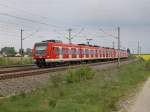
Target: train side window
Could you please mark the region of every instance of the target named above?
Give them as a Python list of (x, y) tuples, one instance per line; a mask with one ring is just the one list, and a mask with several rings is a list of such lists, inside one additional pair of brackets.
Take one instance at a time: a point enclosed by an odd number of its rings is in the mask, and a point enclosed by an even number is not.
[(79, 48), (77, 51), (78, 56), (80, 53), (81, 55), (81, 50)]
[(62, 53), (63, 55), (66, 54), (66, 49), (64, 48), (62, 48)]
[(66, 48), (66, 54), (69, 54), (69, 49)]
[(59, 55), (60, 53), (60, 49), (57, 47), (55, 47), (53, 48), (56, 55)]
[(89, 54), (89, 50), (87, 48), (85, 51), (85, 54)]
[(65, 48), (63, 48), (63, 54), (69, 54), (69, 49)]
[(94, 55), (96, 55), (96, 50), (94, 50)]
[(71, 54), (76, 54), (76, 49), (74, 48), (71, 49)]
[(71, 49), (68, 49), (68, 54), (71, 55)]
[(81, 54), (85, 55), (84, 54), (84, 49), (81, 49)]

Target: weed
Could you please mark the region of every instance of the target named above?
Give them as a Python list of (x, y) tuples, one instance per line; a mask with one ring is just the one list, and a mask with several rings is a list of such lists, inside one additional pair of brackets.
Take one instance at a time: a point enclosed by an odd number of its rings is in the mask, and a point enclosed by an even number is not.
[(55, 75), (51, 75), (50, 77), (50, 81), (51, 81), (53, 86), (56, 87), (57, 87), (61, 84), (63, 80), (61, 76), (61, 74), (57, 74)]
[(53, 77), (48, 83), (49, 84), (53, 83), (54, 86), (47, 86), (44, 88), (38, 89), (34, 91), (31, 92), (33, 93), (20, 93), (22, 94), (16, 96), (10, 100), (10, 98), (0, 100), (0, 111), (5, 112), (110, 112), (117, 111), (117, 105), (119, 100), (128, 95), (132, 92), (138, 87), (139, 83), (141, 83), (145, 81), (149, 76), (150, 72), (149, 70), (145, 70), (145, 65), (146, 65), (144, 61), (140, 61), (142, 62), (131, 63), (133, 64), (122, 65), (119, 70), (116, 68), (104, 70), (100, 70), (96, 71), (93, 70), (87, 66), (81, 66), (77, 69), (69, 69), (69, 71), (65, 74), (64, 75), (65, 80), (69, 82), (70, 83), (63, 83), (59, 78), (63, 75), (58, 75)]
[(66, 81), (69, 83), (78, 82), (82, 80), (92, 79), (95, 73), (94, 69), (93, 71), (89, 66), (82, 66), (77, 69), (72, 69), (68, 70), (66, 77)]
[(150, 61), (147, 61), (145, 65), (145, 70), (150, 70)]
[(49, 101), (49, 106), (54, 107), (56, 106), (57, 100), (52, 98), (50, 98)]

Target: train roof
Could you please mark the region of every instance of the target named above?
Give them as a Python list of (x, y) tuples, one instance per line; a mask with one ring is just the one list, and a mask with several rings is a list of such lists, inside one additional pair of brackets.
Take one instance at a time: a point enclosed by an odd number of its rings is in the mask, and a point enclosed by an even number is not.
[[(63, 45), (62, 44), (66, 46), (75, 46), (78, 47), (76, 46), (87, 47), (100, 48), (111, 49), (115, 49), (113, 48), (107, 47), (103, 47), (96, 45), (80, 44), (68, 44), (64, 43), (60, 40), (46, 40), (42, 41), (35, 44), (44, 44), (51, 43), (59, 45)], [(127, 51), (125, 50), (119, 49), (122, 51)], [(116, 50), (118, 50), (117, 48)]]

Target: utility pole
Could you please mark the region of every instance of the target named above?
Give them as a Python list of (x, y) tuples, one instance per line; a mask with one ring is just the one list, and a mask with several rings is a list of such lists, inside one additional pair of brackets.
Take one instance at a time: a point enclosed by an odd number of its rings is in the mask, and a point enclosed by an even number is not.
[(69, 34), (68, 41), (69, 39), (69, 44), (73, 43), (71, 41), (73, 38), (71, 36), (72, 29), (70, 27), (68, 30)]
[(142, 52), (142, 50), (141, 52), (142, 48), (140, 45), (140, 51), (139, 49), (140, 52), (140, 56)]
[(22, 36), (23, 30), (21, 28), (21, 47), (20, 52), (21, 50), (20, 54), (21, 52), (21, 63), (23, 63), (23, 37)]
[(118, 67), (120, 67), (120, 27), (118, 27)]

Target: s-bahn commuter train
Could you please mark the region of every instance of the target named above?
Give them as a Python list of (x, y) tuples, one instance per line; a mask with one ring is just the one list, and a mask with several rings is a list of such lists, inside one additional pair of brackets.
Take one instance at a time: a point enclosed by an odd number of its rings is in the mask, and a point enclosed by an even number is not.
[(35, 64), (39, 67), (54, 66), (58, 64), (69, 63), (77, 63), (98, 61), (107, 60), (113, 60), (119, 58), (117, 57), (123, 58), (127, 58), (128, 56), (128, 54), (126, 50), (118, 50), (113, 48), (109, 48), (97, 46), (81, 44), (66, 44), (61, 41), (55, 40), (45, 40), (47, 41), (38, 42), (40, 43), (35, 43), (33, 50), (33, 60)]

